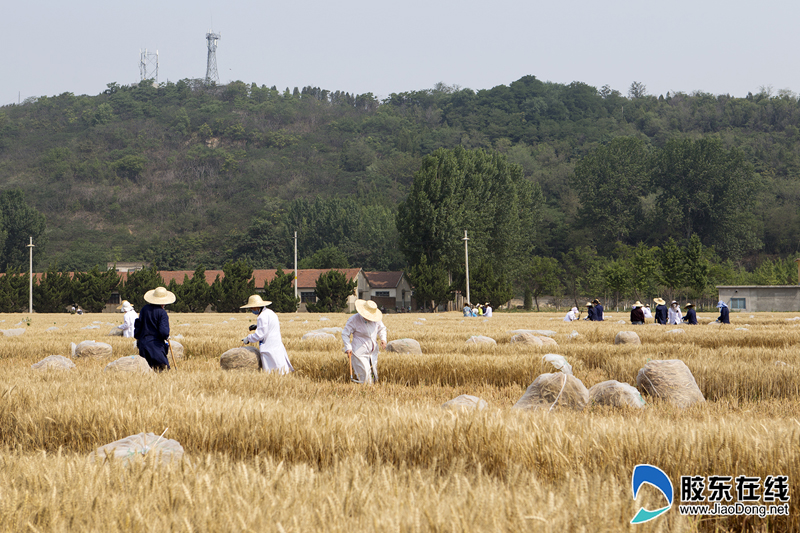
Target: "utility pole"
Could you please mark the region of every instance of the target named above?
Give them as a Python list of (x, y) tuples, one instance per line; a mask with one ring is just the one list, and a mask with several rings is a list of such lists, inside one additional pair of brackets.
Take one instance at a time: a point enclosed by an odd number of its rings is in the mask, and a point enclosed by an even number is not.
[(465, 256), (466, 278), (466, 299), (468, 304), (471, 304), (470, 297), (470, 282), (469, 273), (468, 250), (468, 241), (469, 239), (467, 235), (467, 231), (465, 228), (465, 235), (463, 239), (465, 246)]
[(298, 282), (297, 259), (297, 233), (295, 230), (294, 235), (294, 293), (295, 301), (298, 297)]
[(34, 246), (32, 241), (32, 237), (29, 237), (30, 241), (29, 245), (26, 246), (29, 248), (29, 313), (33, 314), (32, 313), (33, 309), (33, 296), (32, 257), (33, 250)]

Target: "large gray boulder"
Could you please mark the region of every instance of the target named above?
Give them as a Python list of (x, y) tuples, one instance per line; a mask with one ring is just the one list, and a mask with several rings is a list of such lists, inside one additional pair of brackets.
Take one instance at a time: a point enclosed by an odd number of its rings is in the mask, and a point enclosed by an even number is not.
[(614, 345), (622, 344), (637, 345), (641, 345), (641, 341), (637, 333), (632, 331), (621, 331), (616, 334), (614, 341)]
[(86, 340), (75, 345), (73, 356), (76, 357), (86, 357), (101, 358), (110, 357), (113, 351), (111, 345), (91, 340)]
[(514, 406), (514, 408), (531, 410), (542, 409), (553, 410), (566, 409), (579, 411), (583, 410), (590, 400), (588, 391), (581, 381), (573, 375), (559, 372), (539, 375)]
[(637, 373), (636, 382), (638, 389), (653, 397), (662, 399), (680, 408), (686, 408), (696, 403), (706, 402), (697, 384), (693, 375), (687, 365), (682, 360), (654, 360), (649, 362)]
[(554, 337), (556, 334), (556, 332), (551, 330), (536, 330), (522, 329), (513, 330), (508, 332), (513, 335), (518, 334), (525, 333), (529, 333), (537, 336)]
[(226, 370), (245, 369), (258, 370), (261, 365), (260, 353), (257, 348), (250, 346), (243, 346), (233, 348), (223, 353), (220, 358), (220, 362), (221, 368)]
[(162, 464), (168, 464), (173, 461), (180, 461), (184, 454), (184, 448), (176, 441), (151, 433), (139, 433), (99, 447), (90, 455), (91, 461), (105, 461), (110, 459), (126, 462), (133, 460), (142, 459), (146, 456), (155, 456)]
[(543, 341), (539, 336), (527, 332), (519, 333), (512, 336), (509, 343), (521, 346), (528, 346), (539, 347), (543, 346)]
[(387, 342), (386, 352), (391, 352), (409, 354), (422, 354), (420, 343), (413, 339), (405, 338), (403, 339), (398, 339)]
[(485, 409), (488, 405), (486, 401), (478, 397), (470, 395), (461, 395), (445, 403), (440, 406), (444, 409), (459, 411), (466, 411), (481, 410)]
[(75, 367), (75, 365), (70, 359), (60, 355), (50, 355), (39, 362), (32, 365), (31, 368), (38, 370), (69, 370)]
[(171, 338), (169, 341), (175, 358), (178, 359), (182, 359), (184, 356), (185, 350), (183, 345), (179, 342)]
[(645, 407), (645, 402), (638, 390), (629, 384), (625, 383), (621, 383), (615, 380), (609, 380), (597, 384), (589, 389), (590, 400), (593, 404), (610, 406), (615, 407), (624, 407), (641, 408)]
[(496, 346), (496, 342), (493, 338), (485, 336), (480, 335), (476, 336), (471, 336), (468, 340), (467, 338), (466, 344), (472, 346)]
[(144, 374), (152, 372), (152, 370), (146, 360), (138, 355), (129, 355), (131, 356), (122, 357), (108, 364), (103, 371), (118, 372), (142, 373)]

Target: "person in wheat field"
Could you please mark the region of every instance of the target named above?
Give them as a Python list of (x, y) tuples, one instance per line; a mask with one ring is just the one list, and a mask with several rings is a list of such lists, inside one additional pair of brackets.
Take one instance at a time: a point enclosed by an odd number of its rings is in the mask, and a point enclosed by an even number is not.
[(263, 300), (260, 295), (251, 295), (245, 305), (241, 306), (242, 309), (249, 309), (258, 316), (256, 325), (252, 332), (241, 341), (245, 344), (258, 343), (263, 371), (276, 371), (283, 375), (295, 371), (289, 360), (288, 354), (282, 341), (278, 316), (268, 307), (272, 302)]
[(121, 310), (124, 314), (123, 320), (123, 324), (117, 327), (122, 331), (123, 337), (130, 338), (134, 337), (134, 331), (135, 321), (138, 317), (138, 315), (135, 311), (133, 305), (126, 300), (124, 300), (117, 308), (117, 310)]
[(344, 351), (350, 360), (358, 382), (364, 384), (370, 384), (378, 381), (377, 366), (379, 349), (386, 348), (387, 330), (382, 321), (382, 314), (375, 302), (358, 299), (355, 303), (357, 313), (349, 318), (341, 334), (344, 345)]
[(141, 310), (139, 318), (134, 321), (134, 338), (136, 338), (140, 356), (146, 360), (150, 367), (157, 371), (170, 370), (167, 341), (170, 335), (169, 319), (164, 307), (176, 301), (175, 294), (162, 287), (158, 287), (145, 293), (144, 298), (147, 303)]

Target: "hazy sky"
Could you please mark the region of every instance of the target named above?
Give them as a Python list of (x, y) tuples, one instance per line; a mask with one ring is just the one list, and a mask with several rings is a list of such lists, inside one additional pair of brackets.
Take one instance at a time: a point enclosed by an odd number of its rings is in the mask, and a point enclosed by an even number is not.
[(632, 81), (644, 82), (650, 94), (697, 91), (742, 96), (763, 86), (800, 91), (800, 69), (794, 64), (796, 28), (800, 3), (705, 0), (663, 2), (574, 0), (535, 1), (411, 0), (390, 3), (361, 0), (279, 2), (187, 0), (110, 2), (103, 0), (5, 2), (0, 24), (6, 51), (0, 71), (0, 106), (33, 96), (67, 93), (97, 95), (111, 82), (128, 85), (139, 81), (138, 59), (141, 48), (160, 51), (159, 81), (205, 77), (207, 49), (204, 35), (211, 26), (221, 35), (217, 56), (221, 83), (238, 80), (282, 88), (309, 85), (355, 93), (371, 92), (380, 97), (396, 92), (426, 89), (439, 82), (478, 90), (512, 82), (527, 74), (558, 83), (583, 82), (598, 87), (607, 84), (625, 94)]

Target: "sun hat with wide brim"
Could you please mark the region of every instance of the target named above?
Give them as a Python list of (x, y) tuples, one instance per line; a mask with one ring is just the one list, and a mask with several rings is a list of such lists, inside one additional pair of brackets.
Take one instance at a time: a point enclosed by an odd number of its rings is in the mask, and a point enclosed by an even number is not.
[(600, 303), (599, 299), (595, 299), (591, 302), (594, 304), (600, 304), (601, 302)]
[(591, 307), (592, 305), (592, 303), (590, 302), (588, 302), (584, 305), (587, 307)]
[(358, 314), (367, 320), (375, 322), (382, 320), (382, 313), (375, 302), (370, 300), (368, 301), (357, 299), (355, 305)]
[(132, 308), (132, 304), (126, 300), (123, 300), (120, 305), (115, 308), (118, 310), (129, 308)]
[(654, 298), (654, 302), (660, 305), (665, 305), (666, 301), (660, 298)]
[(164, 305), (173, 303), (177, 300), (175, 294), (162, 287), (157, 287), (157, 288), (146, 292), (144, 296), (144, 300), (151, 304), (160, 305)]
[(248, 303), (239, 308), (249, 308), (264, 307), (268, 306), (273, 302), (269, 301), (264, 301), (261, 296), (256, 294), (257, 295), (251, 295), (248, 299)]
[(694, 304), (690, 303), (688, 303), (683, 307), (687, 308), (694, 307)]
[(639, 301), (637, 300), (633, 305), (634, 309), (636, 307), (643, 307), (643, 304)]

